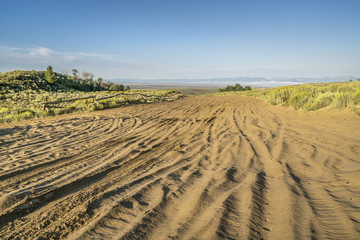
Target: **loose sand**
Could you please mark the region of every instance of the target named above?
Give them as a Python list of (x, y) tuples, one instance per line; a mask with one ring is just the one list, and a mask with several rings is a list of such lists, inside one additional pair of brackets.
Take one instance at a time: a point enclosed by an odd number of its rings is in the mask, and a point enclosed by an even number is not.
[(0, 238), (46, 239), (55, 238), (82, 239), (303, 239), (360, 239), (360, 118), (349, 112), (304, 114), (282, 107), (269, 105), (260, 100), (238, 96), (220, 97), (191, 97), (172, 102), (137, 105), (89, 113), (76, 114), (0, 126)]

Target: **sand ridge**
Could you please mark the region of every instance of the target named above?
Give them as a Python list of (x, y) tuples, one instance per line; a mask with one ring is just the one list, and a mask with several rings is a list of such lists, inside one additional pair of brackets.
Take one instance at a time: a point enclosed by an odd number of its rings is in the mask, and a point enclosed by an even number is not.
[(311, 113), (305, 115), (290, 109), (268, 105), (261, 100), (240, 96), (223, 96), (219, 97), (188, 97), (178, 101), (130, 106), (96, 112), (70, 115), (0, 126), (0, 236), (4, 239), (16, 238), (118, 239), (327, 239), (360, 239), (360, 118), (351, 113)]

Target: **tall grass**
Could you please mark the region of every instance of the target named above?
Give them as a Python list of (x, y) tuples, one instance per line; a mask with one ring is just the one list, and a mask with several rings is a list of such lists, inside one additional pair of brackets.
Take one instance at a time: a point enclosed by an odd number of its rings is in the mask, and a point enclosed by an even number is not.
[(357, 110), (360, 106), (360, 81), (352, 81), (350, 82), (324, 83), (308, 84), (262, 89), (255, 89), (251, 91), (223, 93), (223, 92), (215, 94), (220, 95), (236, 94), (259, 97), (267, 100), (270, 104), (277, 105), (291, 106), (295, 109), (302, 109), (305, 111), (315, 111), (327, 107), (335, 109), (342, 109), (347, 108)]

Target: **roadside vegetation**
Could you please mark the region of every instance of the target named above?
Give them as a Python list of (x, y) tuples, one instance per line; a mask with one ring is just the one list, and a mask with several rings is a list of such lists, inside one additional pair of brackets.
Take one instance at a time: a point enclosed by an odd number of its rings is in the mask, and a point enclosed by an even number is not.
[(214, 95), (224, 95), (239, 94), (249, 96), (259, 97), (264, 99), (271, 104), (276, 105), (290, 106), (296, 109), (302, 109), (305, 111), (316, 111), (323, 108), (340, 109), (351, 109), (359, 114), (360, 108), (360, 79), (357, 81), (329, 83), (320, 83), (297, 85), (273, 88), (257, 89), (239, 92), (233, 91), (228, 92), (220, 91)]
[(93, 80), (94, 74), (86, 73), (80, 77), (77, 70), (73, 69), (73, 76), (54, 72), (50, 65), (46, 71), (15, 71), (0, 73), (0, 123), (16, 121), (27, 119), (58, 115), (68, 113), (99, 110), (116, 107), (127, 104), (142, 103), (177, 99), (181, 97), (181, 93), (175, 90), (151, 91), (135, 91), (122, 85), (109, 82), (103, 82), (101, 78), (96, 81)]
[(219, 91), (220, 92), (238, 91), (247, 91), (252, 90), (250, 86), (247, 86), (243, 87), (239, 84), (235, 84), (235, 86), (232, 86), (230, 85), (224, 88), (220, 88)]

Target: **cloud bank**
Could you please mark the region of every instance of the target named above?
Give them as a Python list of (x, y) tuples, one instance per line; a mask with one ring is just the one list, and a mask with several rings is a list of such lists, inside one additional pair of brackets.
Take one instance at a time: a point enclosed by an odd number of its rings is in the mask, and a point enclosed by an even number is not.
[(45, 70), (49, 64), (58, 72), (70, 72), (74, 68), (82, 72), (91, 72), (97, 77), (102, 77), (106, 79), (132, 78), (143, 79), (203, 79), (241, 77), (241, 76), (252, 77), (312, 77), (358, 75), (357, 61), (352, 61), (351, 64), (342, 64), (345, 66), (339, 66), (336, 64), (329, 64), (326, 66), (318, 66), (311, 63), (300, 65), (295, 62), (289, 61), (288, 66), (278, 66), (260, 58), (250, 60), (246, 58), (240, 59), (238, 63), (231, 63), (214, 58), (209, 61), (204, 60), (204, 62), (194, 61), (190, 58), (177, 61), (175, 56), (169, 56), (169, 59), (175, 59), (174, 62), (164, 59), (160, 62), (152, 61), (150, 55), (147, 61), (141, 60), (136, 60), (124, 56), (91, 52), (72, 52), (58, 51), (42, 46), (18, 47), (8, 46), (0, 43), (0, 72), (19, 69), (26, 70)]
[(141, 71), (148, 71), (155, 68), (159, 68), (156, 64), (152, 64), (135, 61), (116, 55), (103, 54), (99, 53), (79, 52), (62, 52), (41, 46), (25, 47), (15, 47), (0, 45), (0, 72), (18, 69), (29, 70), (45, 70), (48, 65), (52, 65), (57, 72), (70, 72), (74, 68), (83, 71), (91, 72), (98, 76), (110, 78), (117, 76), (129, 75), (129, 74)]

